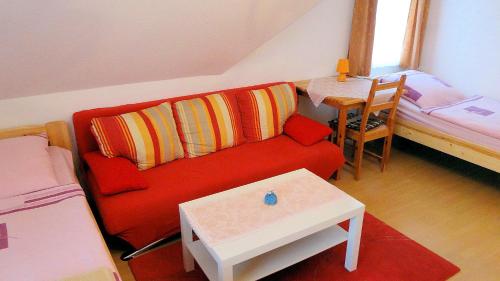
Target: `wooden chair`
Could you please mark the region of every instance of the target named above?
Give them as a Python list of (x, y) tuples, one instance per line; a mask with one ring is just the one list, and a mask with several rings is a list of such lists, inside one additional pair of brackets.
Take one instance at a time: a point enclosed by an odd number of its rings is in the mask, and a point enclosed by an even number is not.
[[(381, 156), (367, 151), (365, 152), (380, 159), (381, 169), (382, 173), (385, 169), (389, 160), (393, 134), (395, 123), (395, 119), (397, 107), (401, 96), (406, 78), (406, 75), (402, 75), (399, 81), (390, 83), (379, 84), (379, 79), (374, 79), (372, 83), (371, 89), (360, 120), (353, 122), (348, 122), (346, 130), (346, 137), (355, 141), (355, 152), (353, 165), (355, 169), (355, 180), (360, 179), (362, 158), (364, 151), (364, 143), (382, 138), (384, 138), (383, 152)], [(376, 93), (380, 91), (388, 91), (392, 89), (396, 90), (393, 96), (389, 101), (385, 101), (381, 103), (374, 103)], [(384, 113), (379, 113), (380, 117), (375, 117), (373, 113), (384, 111)]]

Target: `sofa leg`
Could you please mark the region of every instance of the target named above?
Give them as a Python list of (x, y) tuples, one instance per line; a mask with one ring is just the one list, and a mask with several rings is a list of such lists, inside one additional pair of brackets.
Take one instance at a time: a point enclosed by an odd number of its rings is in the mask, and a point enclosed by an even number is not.
[(122, 254), (120, 258), (120, 259), (124, 261), (128, 261), (138, 256), (156, 248), (169, 242), (179, 239), (180, 235), (176, 235), (169, 237), (160, 239), (149, 244), (140, 249), (127, 251)]

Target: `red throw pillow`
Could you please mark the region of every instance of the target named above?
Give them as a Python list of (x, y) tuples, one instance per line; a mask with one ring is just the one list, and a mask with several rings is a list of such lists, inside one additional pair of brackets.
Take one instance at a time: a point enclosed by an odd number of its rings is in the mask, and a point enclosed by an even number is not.
[(303, 145), (308, 146), (319, 142), (329, 135), (333, 132), (331, 128), (316, 121), (306, 117), (299, 114), (295, 114), (287, 120), (284, 126), (284, 133)]
[(110, 195), (128, 191), (146, 189), (147, 187), (147, 183), (139, 171), (136, 165), (129, 160), (121, 157), (108, 158), (97, 152), (91, 152), (84, 155), (84, 159), (89, 166), (96, 179), (100, 193), (106, 195)]

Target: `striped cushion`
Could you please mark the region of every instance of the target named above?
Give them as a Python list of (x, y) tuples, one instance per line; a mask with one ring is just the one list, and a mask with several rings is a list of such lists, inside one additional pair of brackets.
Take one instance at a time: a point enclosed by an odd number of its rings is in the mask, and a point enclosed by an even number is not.
[(280, 135), (283, 131), (283, 126), (288, 118), (297, 111), (297, 97), (293, 84), (278, 84), (280, 85), (271, 86), (267, 88), (254, 90), (238, 94), (238, 103), (240, 108), (242, 119), (242, 123), (244, 134), (247, 140), (251, 142), (264, 140), (270, 138)]
[(213, 94), (198, 98), (176, 102), (174, 105), (181, 130), (181, 140), (189, 158), (205, 155), (222, 149), (239, 145), (245, 141), (241, 126), (241, 122), (236, 99), (234, 95), (220, 93), (218, 94)]
[(175, 159), (184, 157), (184, 153), (177, 132), (170, 103), (164, 103), (160, 105), (135, 112), (123, 114), (117, 116), (94, 118), (91, 121), (91, 129), (99, 145), (102, 154), (110, 158), (120, 156), (127, 158), (136, 163), (140, 170), (148, 169)]

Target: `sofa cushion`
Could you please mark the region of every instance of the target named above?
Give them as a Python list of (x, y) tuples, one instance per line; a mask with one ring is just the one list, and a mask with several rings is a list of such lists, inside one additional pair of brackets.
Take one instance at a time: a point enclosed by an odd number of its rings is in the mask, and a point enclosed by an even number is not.
[(99, 193), (105, 195), (110, 195), (128, 191), (138, 190), (147, 188), (147, 184), (144, 178), (135, 165), (130, 160), (120, 157), (108, 158), (97, 152), (92, 152), (84, 154), (84, 159), (87, 164), (99, 183)]
[(181, 141), (189, 158), (201, 156), (226, 148), (236, 146), (241, 144), (245, 141), (243, 134), (238, 106), (235, 96), (222, 93), (208, 95), (202, 97), (176, 102), (174, 105), (175, 114), (179, 123)]
[(295, 86), (291, 83), (286, 83), (259, 89), (251, 90), (239, 93), (237, 96), (242, 118), (243, 131), (248, 141), (253, 142), (268, 139), (280, 135), (283, 131), (283, 126), (288, 118), (297, 111), (297, 96), (295, 90)]
[[(247, 143), (240, 146), (226, 149), (200, 157), (178, 160), (141, 172), (148, 184), (148, 189), (118, 194), (113, 196), (103, 196), (93, 190), (95, 199), (106, 229), (109, 234), (117, 235), (138, 248), (158, 239), (177, 233), (179, 229), (178, 203), (187, 201), (291, 171), (302, 168), (306, 168), (325, 179), (329, 178), (344, 162), (344, 158), (338, 147), (327, 141), (323, 141), (310, 146), (304, 146), (296, 142), (287, 136), (282, 135), (275, 138), (259, 142)], [(90, 173), (89, 178), (92, 190), (97, 189), (98, 183)]]
[(122, 156), (136, 163), (140, 170), (148, 169), (175, 159), (184, 157), (184, 154), (177, 131), (170, 103), (163, 103), (157, 106), (144, 109), (139, 111), (127, 113), (115, 116), (94, 118), (91, 121), (91, 129), (99, 145), (100, 150), (103, 155), (110, 157)]
[[(221, 92), (221, 90), (216, 91), (191, 95), (183, 95), (184, 93), (177, 93), (179, 96), (172, 97), (159, 100), (147, 101), (138, 103), (121, 105), (117, 106), (101, 108), (97, 108), (80, 111), (73, 114), (73, 121), (75, 137), (78, 149), (79, 156), (82, 157), (86, 153), (98, 150), (100, 149), (91, 131), (91, 119), (99, 117), (113, 116), (136, 111), (155, 106), (165, 102), (169, 102), (172, 104), (178, 101), (190, 99), (198, 97), (202, 97), (207, 95)], [(234, 95), (241, 92), (253, 89), (259, 89), (284, 83), (285, 82), (274, 82), (265, 84), (223, 90), (224, 93)]]
[(332, 129), (328, 126), (322, 124), (316, 121), (299, 114), (295, 114), (286, 121), (284, 128), (284, 133), (289, 136), (296, 141), (302, 144), (307, 146), (312, 145), (323, 140), (332, 133)]

